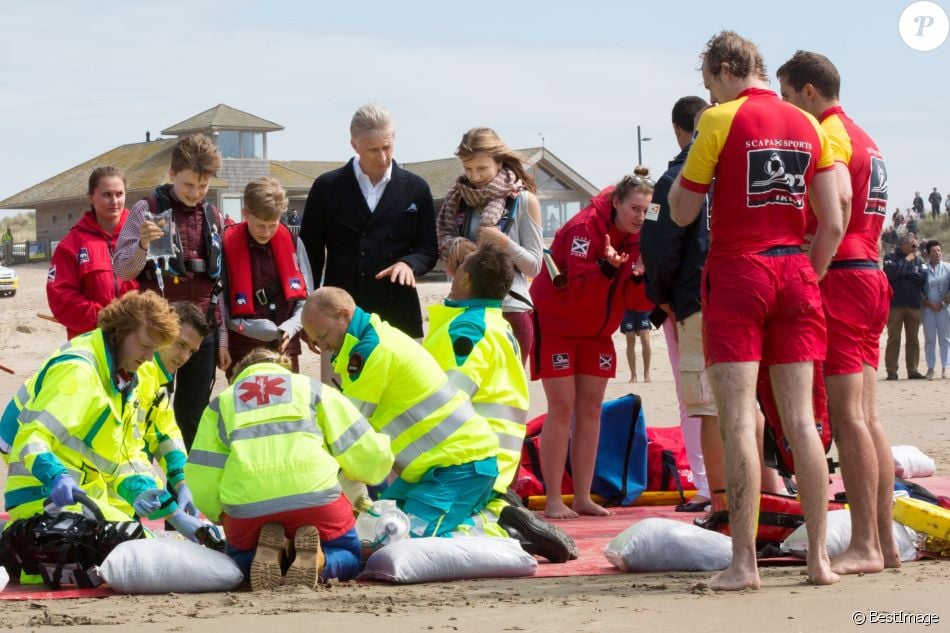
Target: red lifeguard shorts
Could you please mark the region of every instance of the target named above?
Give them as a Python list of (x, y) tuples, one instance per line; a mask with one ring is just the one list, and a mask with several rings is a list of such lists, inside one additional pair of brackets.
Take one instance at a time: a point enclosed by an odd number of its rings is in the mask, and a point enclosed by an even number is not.
[(877, 262), (869, 262), (867, 267), (847, 267), (856, 264), (834, 263), (820, 283), (821, 294), (826, 318), (828, 344), (824, 375), (838, 375), (862, 373), (864, 363), (877, 370), (880, 358), (880, 337), (887, 323), (892, 291), (885, 275), (877, 266)]
[(563, 337), (544, 331), (536, 330), (535, 348), (531, 356), (531, 379), (555, 378), (580, 374), (608, 378), (614, 378), (616, 371), (616, 352), (610, 336), (592, 337)]
[(821, 360), (825, 358), (827, 344), (825, 322), (817, 276), (807, 256), (798, 252), (794, 254), (722, 256), (708, 259), (704, 271), (702, 291), (703, 337), (704, 353), (707, 366), (718, 363), (760, 361), (765, 365)]

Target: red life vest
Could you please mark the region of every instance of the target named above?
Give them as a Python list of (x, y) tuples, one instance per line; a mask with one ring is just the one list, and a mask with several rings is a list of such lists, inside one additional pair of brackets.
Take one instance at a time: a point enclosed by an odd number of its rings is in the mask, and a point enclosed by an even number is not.
[[(241, 317), (255, 317), (254, 293), (249, 246), (250, 235), (245, 221), (227, 228), (224, 238), (224, 247), (228, 276), (228, 297), (231, 315)], [(284, 225), (279, 225), (278, 230), (271, 241), (271, 251), (284, 296), (287, 301), (304, 300), (308, 296), (304, 277), (299, 267), (294, 239), (289, 230)]]

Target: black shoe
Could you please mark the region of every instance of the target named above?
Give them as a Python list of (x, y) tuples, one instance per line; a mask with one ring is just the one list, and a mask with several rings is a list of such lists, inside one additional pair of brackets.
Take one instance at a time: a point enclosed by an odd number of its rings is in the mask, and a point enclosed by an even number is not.
[(508, 532), (510, 537), (517, 539), (527, 553), (541, 556), (553, 563), (562, 563), (578, 558), (578, 552), (576, 544), (572, 538), (561, 529), (543, 520), (533, 512), (523, 507), (507, 506), (500, 513), (498, 524)]
[(500, 497), (510, 506), (519, 507), (525, 507), (523, 501), (513, 489), (509, 487)]
[(915, 380), (922, 380), (927, 379), (925, 375), (920, 373), (916, 371), (908, 375), (908, 379)]
[(898, 374), (896, 373), (888, 373), (887, 376), (886, 380), (890, 381), (894, 381), (898, 380)]

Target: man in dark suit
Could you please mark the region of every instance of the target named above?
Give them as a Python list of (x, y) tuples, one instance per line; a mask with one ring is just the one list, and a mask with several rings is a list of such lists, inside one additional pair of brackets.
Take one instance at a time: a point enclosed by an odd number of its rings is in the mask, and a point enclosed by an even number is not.
[(313, 184), (306, 203), (299, 236), (306, 247), (317, 286), (333, 286), (345, 289), (364, 311), (374, 313), (415, 339), (423, 337), (421, 308), (415, 286), (416, 278), (433, 269), (438, 257), (433, 199), (428, 185), (421, 177), (401, 169), (392, 159), (395, 128), (390, 111), (378, 104), (368, 104), (357, 110), (350, 123), (351, 144), (357, 155), (341, 168), (322, 174)]

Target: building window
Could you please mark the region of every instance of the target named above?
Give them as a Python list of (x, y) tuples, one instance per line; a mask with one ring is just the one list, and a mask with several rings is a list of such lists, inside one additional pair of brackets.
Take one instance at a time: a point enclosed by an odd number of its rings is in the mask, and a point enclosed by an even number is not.
[(242, 197), (222, 197), (221, 202), (221, 211), (225, 218), (229, 218), (236, 223), (240, 223), (242, 220), (241, 210), (242, 211)]
[(225, 130), (216, 133), (217, 143), (223, 158), (264, 158), (264, 133), (256, 132), (234, 131)]
[(542, 212), (542, 220), (543, 236), (547, 238), (553, 238), (558, 229), (581, 210), (581, 202), (577, 201), (549, 200), (541, 200)]

